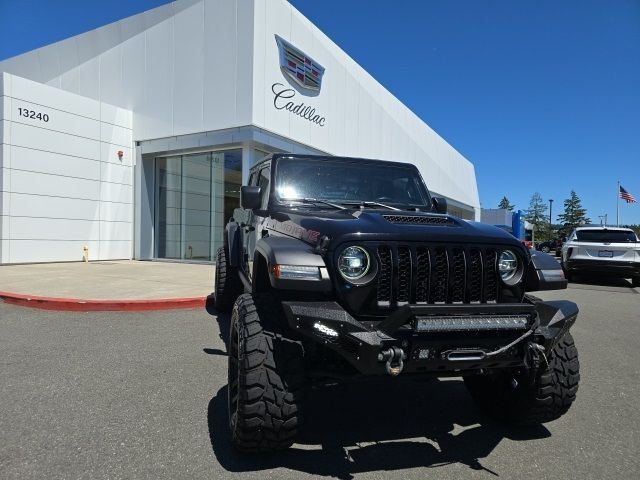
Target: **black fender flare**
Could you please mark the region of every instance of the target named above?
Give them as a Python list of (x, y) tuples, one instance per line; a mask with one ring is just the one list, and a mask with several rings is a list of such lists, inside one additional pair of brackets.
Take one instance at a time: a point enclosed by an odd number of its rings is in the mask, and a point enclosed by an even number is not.
[[(332, 290), (331, 279), (324, 259), (312, 246), (298, 239), (282, 236), (268, 236), (257, 240), (254, 255), (254, 269), (259, 264), (257, 255), (264, 259), (268, 269), (269, 280), (272, 287), (277, 289), (298, 290), (321, 292), (328, 292)], [(319, 280), (284, 279), (276, 277), (273, 270), (273, 265), (287, 265), (317, 267), (319, 271)]]
[(225, 240), (228, 248), (229, 256), (228, 261), (230, 266), (235, 267), (240, 267), (240, 259), (242, 251), (240, 243), (240, 227), (234, 220), (227, 223), (225, 230), (226, 236)]
[(564, 276), (562, 268), (559, 262), (552, 256), (540, 251), (531, 251), (531, 262), (526, 275), (526, 292), (534, 291), (555, 290), (566, 289), (568, 283)]

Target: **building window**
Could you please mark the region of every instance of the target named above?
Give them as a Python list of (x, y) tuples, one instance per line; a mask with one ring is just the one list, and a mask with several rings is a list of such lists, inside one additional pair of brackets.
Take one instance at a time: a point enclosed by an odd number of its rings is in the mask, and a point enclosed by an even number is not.
[(209, 152), (178, 156), (160, 157), (155, 159), (155, 179), (156, 191), (155, 200), (155, 256), (159, 258), (203, 261), (212, 261), (218, 248), (223, 245), (223, 237), (225, 224), (239, 205), (239, 198), (242, 175), (242, 151), (238, 149), (218, 152)]
[(269, 152), (262, 150), (258, 149), (254, 149), (254, 164), (261, 160), (270, 154)]

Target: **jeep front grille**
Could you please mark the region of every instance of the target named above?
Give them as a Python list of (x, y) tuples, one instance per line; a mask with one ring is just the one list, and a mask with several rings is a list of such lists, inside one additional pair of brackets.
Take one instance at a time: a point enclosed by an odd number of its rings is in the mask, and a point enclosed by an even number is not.
[(497, 250), (492, 248), (453, 246), (433, 246), (421, 245), (417, 246), (391, 245), (378, 245), (376, 251), (379, 266), (377, 280), (377, 302), (380, 307), (400, 306), (408, 303), (417, 304), (488, 303), (497, 302), (500, 286), (497, 266)]

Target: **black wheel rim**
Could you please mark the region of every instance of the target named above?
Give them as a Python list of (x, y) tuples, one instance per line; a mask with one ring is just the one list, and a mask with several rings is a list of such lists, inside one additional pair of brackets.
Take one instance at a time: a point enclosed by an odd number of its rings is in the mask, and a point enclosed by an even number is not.
[(239, 368), (239, 336), (237, 322), (232, 317), (230, 332), (228, 358), (228, 399), (229, 421), (232, 430), (236, 424), (238, 405)]

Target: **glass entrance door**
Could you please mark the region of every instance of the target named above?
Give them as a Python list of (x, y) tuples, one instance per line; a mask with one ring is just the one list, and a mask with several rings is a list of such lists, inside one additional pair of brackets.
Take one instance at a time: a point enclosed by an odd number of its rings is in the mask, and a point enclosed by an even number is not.
[(155, 203), (156, 258), (202, 261), (212, 261), (217, 250), (223, 243), (223, 234), (226, 221), (232, 216), (233, 210), (239, 206), (239, 194), (241, 181), (242, 153), (240, 149), (220, 152), (211, 152), (187, 155), (156, 158), (155, 171), (156, 198)]

